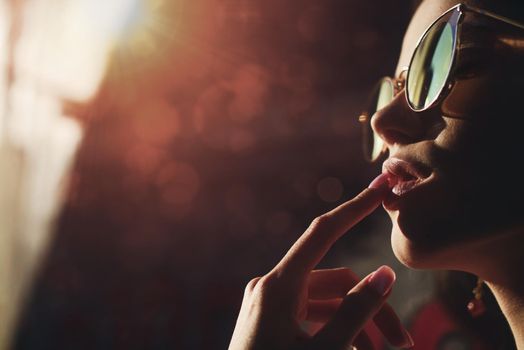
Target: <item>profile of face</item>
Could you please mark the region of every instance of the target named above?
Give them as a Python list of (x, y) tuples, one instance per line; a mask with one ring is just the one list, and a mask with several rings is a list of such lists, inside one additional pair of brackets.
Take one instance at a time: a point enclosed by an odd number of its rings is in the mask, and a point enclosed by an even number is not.
[[(508, 52), (498, 53), (494, 46), (487, 45), (486, 36), (495, 37), (500, 28), (492, 20), (481, 26), (467, 24), (477, 21), (479, 17), (468, 13), (464, 18), (462, 35), (468, 36), (463, 42), (473, 43), (472, 50), (464, 49), (452, 74), (453, 87), (442, 101), (427, 110), (416, 112), (409, 107), (403, 90), (396, 95), (390, 103), (376, 113), (371, 120), (372, 129), (385, 143), (390, 157), (405, 161), (417, 185), (402, 193), (391, 194), (384, 205), (392, 221), (392, 245), (394, 253), (401, 262), (413, 268), (462, 269), (467, 271), (480, 259), (495, 258), (524, 234), (524, 217), (521, 213), (524, 183), (520, 178), (520, 160), (522, 145), (519, 141), (522, 134), (521, 123), (524, 113), (521, 101), (524, 95), (522, 48), (519, 53)], [(395, 76), (402, 76), (403, 69), (409, 65), (418, 41), (428, 27), (448, 9), (460, 2), (453, 0), (424, 0), (414, 15), (405, 36)], [(477, 6), (473, 0), (465, 3)]]

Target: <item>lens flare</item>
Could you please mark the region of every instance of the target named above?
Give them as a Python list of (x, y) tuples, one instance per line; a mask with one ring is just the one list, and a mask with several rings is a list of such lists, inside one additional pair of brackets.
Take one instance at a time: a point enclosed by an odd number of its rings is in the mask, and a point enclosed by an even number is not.
[(162, 0), (122, 0), (100, 1), (85, 0), (65, 1), (43, 0), (0, 2), (0, 76), (0, 191), (3, 195), (0, 199), (0, 248), (0, 299), (0, 349), (4, 348), (18, 308), (22, 303), (33, 274), (43, 256), (52, 237), (54, 219), (60, 208), (68, 172), (82, 135), (82, 128), (63, 110), (63, 102), (82, 103), (94, 97), (107, 73), (111, 55), (120, 48), (132, 48), (134, 53), (156, 48), (156, 38), (172, 35), (174, 26), (162, 16)]

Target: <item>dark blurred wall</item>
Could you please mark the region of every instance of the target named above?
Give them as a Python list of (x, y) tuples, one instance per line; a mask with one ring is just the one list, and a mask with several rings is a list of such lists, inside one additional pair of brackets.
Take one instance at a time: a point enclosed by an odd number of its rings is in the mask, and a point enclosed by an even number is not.
[[(152, 49), (138, 46), (132, 51), (117, 47), (101, 90), (88, 106), (73, 106), (85, 127), (85, 135), (71, 178), (71, 185), (51, 249), (39, 273), (19, 326), (14, 349), (225, 349), (231, 335), (245, 284), (253, 277), (268, 272), (313, 218), (358, 192), (380, 170), (362, 161), (357, 116), (373, 83), (382, 75), (392, 74), (410, 11), (410, 4), (396, 1), (299, 0), (232, 1), (203, 1), (165, 2), (158, 10), (166, 21), (160, 30), (151, 30)], [(384, 226), (384, 213), (377, 213), (336, 246), (324, 264), (338, 263), (346, 252), (371, 256), (375, 253), (361, 242), (373, 228)]]

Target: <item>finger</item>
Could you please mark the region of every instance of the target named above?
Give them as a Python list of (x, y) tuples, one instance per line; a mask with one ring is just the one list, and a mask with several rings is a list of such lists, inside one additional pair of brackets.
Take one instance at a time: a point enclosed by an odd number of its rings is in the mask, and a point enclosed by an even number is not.
[(306, 318), (304, 318), (308, 321), (320, 323), (325, 323), (333, 317), (342, 302), (342, 297), (337, 299), (325, 300), (309, 300), (308, 302)]
[(309, 321), (305, 320), (300, 322), (300, 327), (303, 332), (299, 337), (298, 339), (304, 343), (309, 343), (311, 339), (324, 325), (324, 323)]
[[(413, 345), (413, 341), (407, 330), (403, 326), (397, 315), (389, 304), (385, 303), (373, 318), (373, 321), (377, 327), (391, 345), (397, 347), (409, 347)], [(308, 321), (324, 324), (331, 320), (336, 313), (342, 302), (343, 298), (336, 298), (338, 299), (320, 300), (309, 300), (305, 319)]]
[(364, 279), (347, 294), (333, 318), (315, 335), (314, 340), (318, 344), (319, 348), (324, 348), (343, 349), (350, 345), (365, 325), (367, 321), (371, 319), (383, 305), (388, 295), (395, 280), (395, 275), (392, 269), (386, 266), (383, 266)]
[(390, 344), (396, 347), (405, 347), (409, 348), (413, 346), (413, 341), (409, 333), (402, 324), (396, 313), (393, 309), (389, 304), (385, 303), (380, 310), (374, 317), (373, 320), (375, 324)]
[(303, 279), (314, 268), (327, 252), (334, 242), (348, 230), (377, 208), (386, 194), (387, 182), (387, 181), (380, 188), (368, 188), (363, 191), (353, 199), (344, 203), (331, 211), (315, 219), (308, 228), (295, 243), (283, 258), (277, 265), (273, 271), (280, 275), (285, 275), (290, 278), (294, 278)]
[(359, 282), (360, 278), (352, 271), (348, 268), (344, 268), (313, 270), (308, 277), (308, 297), (311, 299), (326, 299), (341, 298), (345, 296), (349, 290), (355, 286)]
[(362, 330), (356, 337), (353, 343), (353, 346), (357, 348), (357, 350), (374, 350), (374, 346), (372, 341), (370, 337), (365, 330)]
[[(317, 270), (312, 271), (309, 277), (308, 296), (310, 300), (308, 306), (308, 317), (314, 318), (318, 322), (326, 322), (333, 317), (342, 299), (348, 293), (346, 292), (352, 288), (359, 282), (360, 278), (348, 268), (339, 268), (335, 269)], [(385, 337), (390, 344), (397, 347), (409, 345), (412, 341), (410, 336), (393, 309), (389, 304), (385, 303), (375, 316), (373, 320), (377, 327)], [(323, 299), (327, 303), (322, 303)], [(314, 301), (320, 301), (315, 303)]]

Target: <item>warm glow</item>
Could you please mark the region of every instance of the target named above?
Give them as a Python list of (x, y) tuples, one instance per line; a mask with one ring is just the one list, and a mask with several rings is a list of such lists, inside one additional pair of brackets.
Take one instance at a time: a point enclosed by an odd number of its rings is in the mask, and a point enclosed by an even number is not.
[[(0, 2), (0, 202), (0, 325), (0, 350), (40, 347), (42, 340), (59, 349), (94, 348), (223, 348), (233, 303), (236, 310), (246, 274), (267, 268), (315, 216), (346, 199), (369, 174), (361, 172), (359, 131), (352, 116), (361, 110), (365, 92), (374, 76), (367, 73), (384, 66), (395, 52), (389, 36), (373, 29), (368, 11), (352, 11), (353, 2), (226, 0), (17, 0)], [(14, 333), (12, 348), (1, 343)]]
[(134, 40), (142, 35), (154, 19), (153, 14), (158, 5), (158, 0), (114, 0), (107, 2), (82, 0), (65, 2), (27, 2), (22, 35), (16, 50), (17, 71), (20, 76), (29, 75), (39, 80), (46, 88), (63, 97), (74, 100), (85, 100), (94, 94), (104, 74), (109, 54), (112, 48), (123, 40)]
[[(9, 328), (15, 321), (17, 311), (33, 275), (51, 240), (53, 221), (60, 209), (68, 173), (83, 133), (80, 125), (63, 112), (64, 100), (81, 103), (95, 96), (106, 74), (110, 57), (116, 47), (150, 36), (157, 28), (159, 0), (120, 0), (102, 1), (84, 0), (66, 1), (46, 0), (39, 1), (0, 2), (0, 141), (0, 220), (3, 224), (0, 230), (0, 277), (0, 349), (4, 348)], [(9, 80), (7, 67), (11, 68)]]

